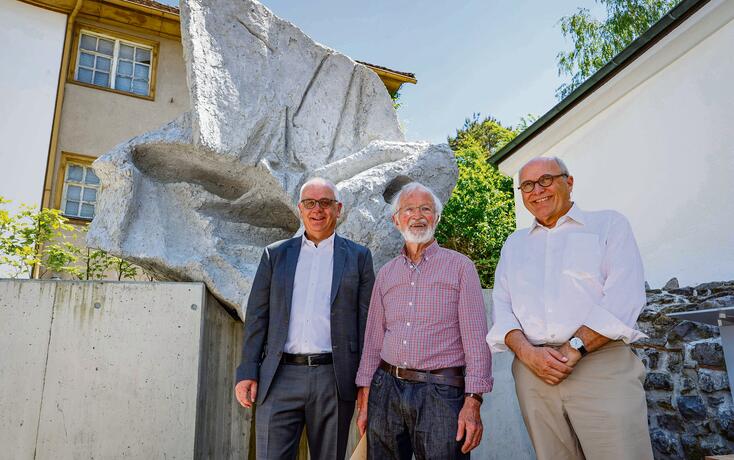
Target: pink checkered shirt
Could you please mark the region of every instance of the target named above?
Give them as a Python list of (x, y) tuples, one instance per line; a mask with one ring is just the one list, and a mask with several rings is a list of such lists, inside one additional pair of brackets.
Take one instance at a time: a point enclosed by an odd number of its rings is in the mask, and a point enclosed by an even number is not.
[(462, 366), (466, 367), (465, 392), (483, 393), (491, 391), (493, 380), (491, 373), (491, 354), (485, 339), (487, 332), (487, 322), (479, 277), (471, 260), (458, 252), (441, 248), (435, 241), (426, 249), (420, 262), (414, 266), (404, 252), (389, 262), (379, 271), (372, 293), (367, 322), (364, 347), (356, 382), (359, 387), (369, 386), (381, 359), (393, 365), (410, 369), (429, 370)]

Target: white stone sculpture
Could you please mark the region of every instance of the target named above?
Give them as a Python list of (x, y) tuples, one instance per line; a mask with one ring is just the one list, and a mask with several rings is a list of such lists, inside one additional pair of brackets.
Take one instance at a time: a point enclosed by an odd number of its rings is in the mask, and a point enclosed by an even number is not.
[(447, 200), (457, 180), (457, 166), (449, 146), (405, 142), (389, 95), (375, 72), (335, 51), (314, 42), (294, 25), (281, 19), (254, 0), (182, 0), (181, 5), (182, 39), (192, 110), (159, 129), (125, 142), (93, 162), (102, 183), (96, 214), (86, 242), (150, 269), (163, 279), (203, 281), (216, 296), (244, 318), (244, 307), (262, 251), (267, 244), (293, 236), (301, 228), (296, 205), (301, 184), (316, 175), (336, 182), (345, 208), (338, 229), (339, 234), (370, 247), (377, 269), (398, 252), (402, 241), (390, 222), (389, 198), (405, 183), (414, 179), (432, 187), (441, 199)]

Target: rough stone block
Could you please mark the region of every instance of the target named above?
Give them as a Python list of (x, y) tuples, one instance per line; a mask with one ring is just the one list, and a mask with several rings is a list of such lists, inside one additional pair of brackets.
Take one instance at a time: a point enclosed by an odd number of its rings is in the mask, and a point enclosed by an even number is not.
[(721, 428), (722, 433), (729, 441), (734, 441), (734, 407), (730, 405), (725, 406), (723, 405), (718, 408), (717, 415), (718, 422)]
[(672, 289), (678, 289), (679, 287), (679, 282), (677, 278), (673, 277), (664, 285), (662, 289), (666, 291), (668, 291)]
[(697, 437), (687, 433), (683, 433), (680, 437), (681, 445), (686, 458), (703, 458), (707, 453)]
[(459, 172), (449, 146), (405, 142), (389, 94), (375, 73), (346, 56), (313, 41), (294, 25), (279, 18), (255, 0), (182, 0), (181, 5), (182, 40), (192, 111), (159, 129), (125, 142), (98, 159), (93, 165), (102, 183), (95, 217), (88, 234), (87, 243), (148, 268), (163, 280), (203, 281), (216, 296), (244, 319), (244, 307), (264, 246), (297, 234), (301, 230), (296, 204), (300, 187), (308, 178), (319, 175), (336, 183), (344, 208), (337, 232), (370, 247), (377, 269), (400, 251), (401, 235), (391, 227), (389, 199), (401, 185), (417, 180), (433, 188), (441, 200), (448, 200)]
[(665, 390), (669, 391), (673, 390), (673, 381), (670, 375), (666, 373), (660, 372), (651, 372), (646, 375), (644, 386), (645, 390)]
[(687, 395), (685, 396), (678, 396), (676, 403), (678, 410), (685, 420), (705, 420), (707, 417), (707, 409), (701, 397), (697, 395)]
[(691, 357), (701, 365), (709, 366), (718, 368), (725, 369), (723, 350), (720, 344), (716, 342), (711, 341), (707, 342), (697, 343), (691, 347)]
[(684, 425), (682, 420), (679, 415), (672, 413), (663, 413), (656, 416), (657, 425), (664, 429), (673, 432), (680, 432), (684, 431)]
[(725, 372), (721, 371), (705, 369), (699, 369), (698, 374), (698, 386), (701, 391), (709, 393), (729, 389), (729, 383), (727, 374)]
[(657, 453), (659, 458), (677, 459), (681, 458), (679, 452), (680, 446), (677, 437), (667, 431), (657, 428), (655, 428), (650, 431), (651, 440), (654, 451)]

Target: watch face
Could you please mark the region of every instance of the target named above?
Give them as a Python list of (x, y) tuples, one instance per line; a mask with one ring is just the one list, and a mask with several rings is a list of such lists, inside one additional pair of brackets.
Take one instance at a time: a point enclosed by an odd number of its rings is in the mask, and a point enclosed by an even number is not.
[(577, 337), (572, 337), (569, 342), (572, 348), (577, 349), (578, 349), (584, 346), (584, 345), (581, 339)]

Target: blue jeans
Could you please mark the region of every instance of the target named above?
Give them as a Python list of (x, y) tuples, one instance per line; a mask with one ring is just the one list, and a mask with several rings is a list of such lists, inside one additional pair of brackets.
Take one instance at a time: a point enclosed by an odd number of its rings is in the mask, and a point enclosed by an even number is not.
[(461, 453), (462, 441), (455, 441), (458, 423), (458, 415), (464, 403), (464, 392), (462, 388), (438, 384), (411, 382), (399, 379), (378, 368), (370, 386), (368, 405), (368, 423), (367, 428), (368, 458), (378, 460), (389, 459), (410, 460), (413, 454), (417, 460), (438, 459), (442, 460), (455, 459), (468, 459), (470, 455)]

